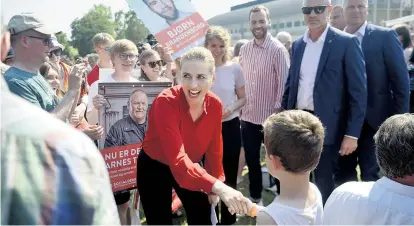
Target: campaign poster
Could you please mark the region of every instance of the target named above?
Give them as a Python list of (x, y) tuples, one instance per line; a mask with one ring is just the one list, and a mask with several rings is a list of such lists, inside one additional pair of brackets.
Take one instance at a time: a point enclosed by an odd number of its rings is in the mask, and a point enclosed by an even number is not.
[(108, 171), (113, 192), (133, 189), (137, 187), (137, 160), (139, 152), (140, 152), (142, 143), (128, 145), (112, 147), (101, 150), (101, 153), (104, 158), (105, 163)]
[(189, 0), (127, 0), (130, 7), (135, 12), (137, 16), (145, 25), (163, 47), (170, 47), (173, 52), (172, 57), (175, 59), (182, 55), (193, 47), (203, 45), (205, 38), (205, 34), (208, 28), (208, 24), (201, 16)]
[[(148, 113), (153, 100), (165, 89), (172, 87), (172, 82), (161, 82), (143, 81), (139, 82), (127, 82), (105, 83), (98, 83), (98, 94), (102, 95), (106, 101), (106, 105), (99, 110), (98, 120), (100, 125), (104, 126), (104, 135), (98, 142), (99, 149), (101, 150), (109, 146), (121, 146), (126, 144), (121, 138), (125, 138), (128, 134), (119, 134), (127, 131), (121, 127), (129, 127), (133, 128), (134, 123), (130, 120), (126, 120), (134, 113), (129, 110), (131, 109), (130, 102), (131, 98), (135, 98), (137, 95), (131, 96), (135, 90), (140, 90), (146, 94), (148, 101), (148, 106), (146, 106), (146, 113)], [(110, 139), (112, 140), (107, 139), (108, 133), (115, 124), (119, 125), (119, 131), (118, 135), (120, 139), (116, 140)], [(145, 136), (145, 132), (143, 132), (142, 137)], [(121, 143), (123, 145), (115, 145)]]

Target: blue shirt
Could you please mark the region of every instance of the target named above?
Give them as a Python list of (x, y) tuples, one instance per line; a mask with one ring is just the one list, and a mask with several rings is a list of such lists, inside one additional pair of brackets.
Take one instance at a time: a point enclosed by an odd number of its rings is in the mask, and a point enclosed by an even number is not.
[(60, 103), (58, 98), (49, 84), (42, 75), (28, 72), (19, 69), (14, 67), (10, 67), (4, 75), (6, 81), (10, 91), (24, 99), (36, 105), (49, 112), (50, 112)]

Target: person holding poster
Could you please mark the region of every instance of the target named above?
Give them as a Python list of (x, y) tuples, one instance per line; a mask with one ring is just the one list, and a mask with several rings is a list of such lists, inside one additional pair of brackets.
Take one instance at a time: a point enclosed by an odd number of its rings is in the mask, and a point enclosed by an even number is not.
[(93, 125), (98, 124), (98, 114), (101, 107), (106, 105), (106, 101), (104, 97), (98, 94), (98, 84), (104, 82), (137, 82), (138, 80), (132, 77), (133, 71), (135, 67), (136, 63), (138, 59), (138, 50), (135, 44), (128, 40), (125, 39), (121, 40), (115, 41), (109, 51), (110, 51), (111, 60), (113, 64), (115, 72), (110, 76), (106, 76), (93, 83), (90, 88), (88, 97), (89, 97), (87, 109), (87, 117), (89, 124)]
[(177, 9), (175, 5), (174, 0), (142, 0), (148, 7), (150, 10), (162, 18), (165, 19), (166, 25), (165, 29), (166, 28), (187, 17), (191, 16), (195, 12), (185, 12)]
[[(238, 161), (240, 155), (241, 143), (240, 120), (239, 121), (240, 110), (245, 104), (246, 100), (245, 93), (245, 81), (239, 64), (231, 61), (230, 45), (231, 39), (230, 35), (226, 29), (222, 27), (211, 26), (206, 34), (205, 43), (205, 47), (210, 50), (215, 60), (216, 71), (215, 69), (216, 79), (211, 89), (211, 91), (219, 97), (223, 105), (222, 126), (223, 148), (223, 160), (222, 164), (224, 169), (225, 179), (225, 184), (237, 190)], [(236, 215), (231, 215), (222, 201), (221, 204), (221, 219), (218, 221), (223, 225), (230, 225), (236, 223)]]
[(184, 207), (189, 225), (212, 225), (212, 205), (216, 205), (220, 197), (225, 203), (232, 214), (239, 213), (246, 213), (248, 209), (248, 200), (238, 191), (224, 184), (224, 175), (222, 163), (223, 150), (221, 133), (222, 129), (222, 105), (220, 99), (209, 90), (213, 85), (215, 69), (215, 62), (211, 52), (202, 47), (196, 47), (182, 56), (179, 78), (182, 84), (165, 90), (158, 95), (152, 103), (148, 118), (148, 130), (138, 157), (137, 176), (137, 186), (148, 225), (172, 225), (171, 210), (171, 187), (174, 188)]
[[(125, 118), (118, 120), (110, 129), (105, 139), (105, 143), (104, 147), (108, 148), (133, 144), (140, 143), (144, 140), (145, 135), (147, 127), (147, 120), (148, 98), (145, 92), (141, 90), (137, 89), (132, 92), (128, 101), (127, 105), (129, 109), (129, 115)], [(118, 211), (122, 226), (123, 225), (130, 225), (127, 219), (128, 207), (128, 203), (130, 199), (130, 194), (129, 190), (124, 190), (126, 191), (121, 191), (114, 194), (115, 201), (118, 207)]]

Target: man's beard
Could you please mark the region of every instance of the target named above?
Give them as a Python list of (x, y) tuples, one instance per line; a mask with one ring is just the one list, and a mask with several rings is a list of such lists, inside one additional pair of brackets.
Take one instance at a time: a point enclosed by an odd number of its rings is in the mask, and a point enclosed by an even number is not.
[(259, 28), (262, 30), (262, 34), (260, 35), (261, 34), (256, 35), (254, 31), (255, 30), (257, 29), (251, 29), (251, 32), (255, 39), (259, 39), (259, 40), (264, 38), (265, 36), (266, 38), (267, 32), (267, 28), (263, 27), (264, 28)]
[(177, 19), (179, 16), (178, 10), (174, 7), (174, 11), (173, 16), (167, 16), (163, 14), (157, 13), (160, 17), (164, 18), (164, 19), (173, 21)]

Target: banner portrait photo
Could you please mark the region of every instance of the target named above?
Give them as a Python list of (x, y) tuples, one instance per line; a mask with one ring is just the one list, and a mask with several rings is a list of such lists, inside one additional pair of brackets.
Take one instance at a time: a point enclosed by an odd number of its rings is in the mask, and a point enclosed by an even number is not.
[(127, 0), (128, 3), (131, 9), (134, 10), (137, 16), (145, 25), (156, 38), (163, 47), (171, 47), (173, 60), (177, 58), (190, 49), (195, 46), (203, 45), (205, 33), (208, 28), (208, 24), (196, 10), (190, 1), (186, 0)]

